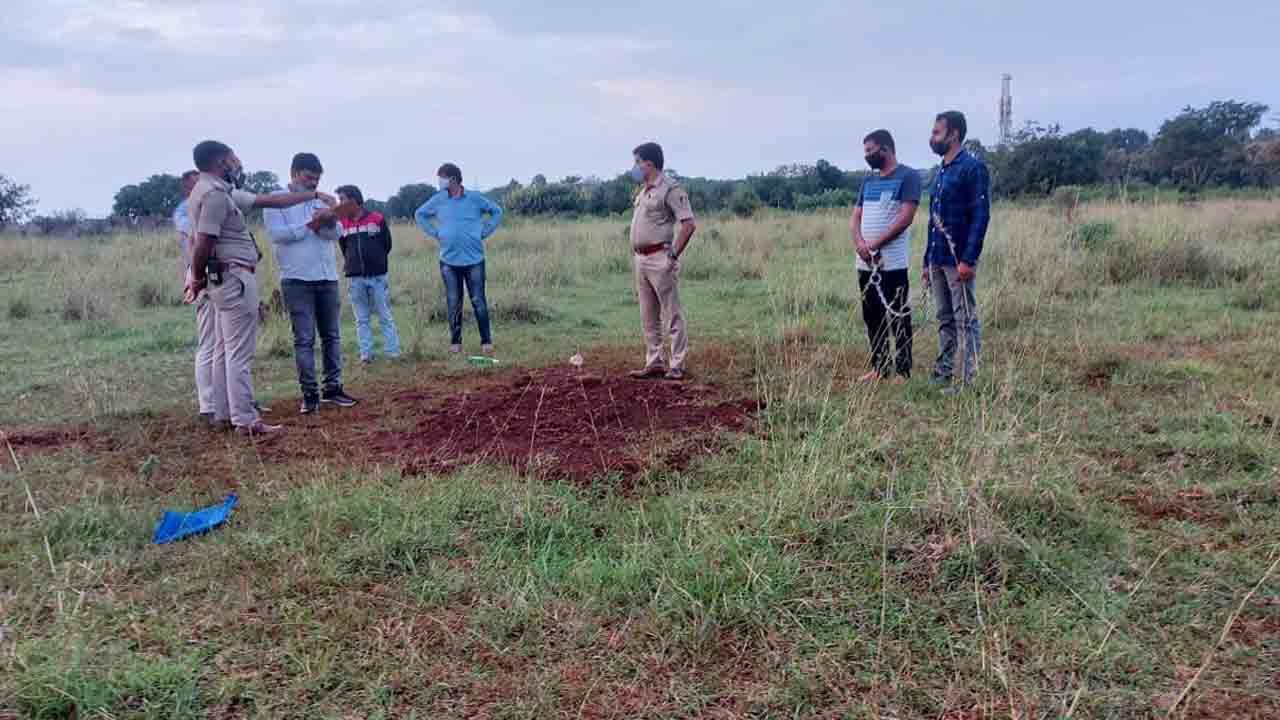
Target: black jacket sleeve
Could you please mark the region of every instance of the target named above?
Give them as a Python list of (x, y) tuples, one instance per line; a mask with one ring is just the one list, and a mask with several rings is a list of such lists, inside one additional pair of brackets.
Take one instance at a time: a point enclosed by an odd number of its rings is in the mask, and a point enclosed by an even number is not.
[(380, 224), (379, 235), (384, 245), (385, 253), (389, 255), (392, 249), (392, 236), (387, 222), (384, 217)]

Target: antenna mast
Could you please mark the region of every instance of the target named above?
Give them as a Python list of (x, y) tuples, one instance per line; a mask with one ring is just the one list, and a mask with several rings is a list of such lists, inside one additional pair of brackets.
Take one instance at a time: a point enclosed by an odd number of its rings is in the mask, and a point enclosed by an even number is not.
[(999, 146), (1006, 146), (1012, 142), (1012, 115), (1013, 101), (1011, 91), (1012, 76), (1006, 73), (1002, 75), (1002, 91), (999, 106)]

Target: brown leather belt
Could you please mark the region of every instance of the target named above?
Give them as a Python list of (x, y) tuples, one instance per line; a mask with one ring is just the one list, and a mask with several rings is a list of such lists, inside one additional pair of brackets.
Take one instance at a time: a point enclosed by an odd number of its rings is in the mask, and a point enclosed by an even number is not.
[(670, 247), (670, 242), (643, 246), (634, 249), (634, 252), (639, 255), (646, 256), (652, 255), (664, 251)]

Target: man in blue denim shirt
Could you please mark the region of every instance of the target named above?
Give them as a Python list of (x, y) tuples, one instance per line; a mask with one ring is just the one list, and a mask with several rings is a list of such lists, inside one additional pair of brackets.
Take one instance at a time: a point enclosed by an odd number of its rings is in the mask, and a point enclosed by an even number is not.
[(439, 242), (440, 269), (445, 287), (451, 338), (450, 352), (456, 354), (462, 351), (462, 294), (464, 284), (469, 294), (481, 337), (482, 351), (487, 354), (493, 353), (489, 314), (485, 294), (484, 242), (499, 228), (503, 215), (502, 209), (481, 193), (463, 187), (461, 171), (456, 164), (446, 163), (438, 169), (439, 191), (415, 212), (415, 221), (422, 231)]
[[(978, 159), (962, 148), (968, 130), (965, 116), (956, 110), (937, 115), (930, 141), (931, 149), (943, 159), (931, 189), (928, 243), (924, 260), (924, 283), (931, 288), (937, 310), (939, 326), (939, 352), (932, 375), (933, 382), (945, 386), (944, 393), (955, 394), (976, 375), (981, 344), (981, 331), (975, 292), (976, 271), (990, 217), (990, 183), (987, 167)], [(958, 333), (962, 334), (964, 347), (962, 385), (952, 385)]]

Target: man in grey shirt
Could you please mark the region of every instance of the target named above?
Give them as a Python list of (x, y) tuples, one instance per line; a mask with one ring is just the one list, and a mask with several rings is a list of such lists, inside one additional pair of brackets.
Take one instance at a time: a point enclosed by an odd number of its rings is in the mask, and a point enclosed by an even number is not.
[[(339, 289), (335, 246), (342, 233), (333, 209), (313, 201), (282, 210), (264, 212), (264, 223), (271, 240), (281, 279), (282, 295), (289, 312), (294, 336), (295, 361), (302, 394), (301, 414), (310, 414), (318, 411), (321, 402), (349, 408), (357, 403), (343, 390), (340, 330), (341, 321)], [(290, 170), (290, 190), (296, 192), (315, 191), (323, 173), (323, 168), (317, 156), (311, 153), (298, 153), (293, 157)], [(315, 376), (315, 339), (318, 331), (321, 339), (324, 372), (322, 389)]]

